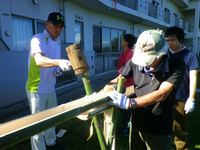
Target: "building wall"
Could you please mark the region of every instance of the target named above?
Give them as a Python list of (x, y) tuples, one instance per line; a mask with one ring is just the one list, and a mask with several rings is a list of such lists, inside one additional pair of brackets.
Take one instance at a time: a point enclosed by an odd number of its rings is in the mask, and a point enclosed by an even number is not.
[(19, 102), (22, 100), (26, 99), (27, 97), (26, 98), (25, 86), (27, 78), (27, 70), (28, 66), (27, 62), (28, 58), (28, 51), (22, 51), (18, 52), (14, 51), (13, 52), (7, 51), (0, 51), (0, 66), (1, 70), (0, 77), (0, 108), (11, 104)]
[[(25, 86), (28, 75), (28, 62), (27, 64), (28, 56), (28, 51), (11, 51), (6, 49), (6, 47), (0, 46), (0, 67), (1, 71), (0, 78), (0, 108), (11, 105), (12, 104), (17, 103), (23, 100), (27, 99), (25, 90)], [(0, 13), (1, 17), (0, 26), (0, 41), (7, 42), (8, 46), (11, 46), (12, 42), (12, 31), (11, 16), (16, 16), (39, 20), (46, 21), (49, 13), (53, 11), (59, 11), (60, 4), (58, 0), (39, 0), (39, 4), (37, 6), (33, 5), (32, 0), (0, 0)], [(11, 35), (7, 37), (4, 32), (8, 30)]]
[[(53, 11), (59, 11), (60, 9), (60, 0), (38, 0), (38, 5), (34, 5), (32, 1), (33, 0), (11, 0), (10, 6), (12, 14), (30, 18), (35, 19), (42, 20), (46, 20), (48, 16), (49, 13)], [(5, 0), (0, 0), (0, 1), (4, 1)]]
[[(58, 11), (64, 14), (67, 28), (63, 32), (61, 40), (66, 44), (75, 42), (75, 21), (83, 22), (84, 42), (84, 50), (90, 69), (91, 67), (90, 77), (95, 76), (94, 68), (95, 63), (94, 61), (95, 57), (95, 53), (93, 50), (93, 26), (107, 27), (115, 29), (120, 29), (132, 34), (137, 37), (145, 30), (156, 28), (150, 25), (155, 24), (161, 25), (161, 28), (171, 26), (161, 20), (149, 17), (147, 13), (144, 14), (142, 11), (137, 11), (123, 5), (117, 4), (117, 10), (116, 14), (113, 15), (109, 9), (109, 1), (105, 0), (98, 0), (102, 3), (108, 7), (106, 13), (101, 13), (93, 9), (88, 9), (73, 2), (73, 0), (68, 1), (64, 0), (38, 0), (39, 3), (36, 5), (33, 4), (33, 0), (0, 0), (0, 67), (1, 71), (0, 78), (0, 108), (16, 103), (26, 99), (25, 86), (28, 74), (27, 68), (28, 51), (12, 51), (12, 21), (11, 23), (12, 16), (25, 17), (23, 18), (34, 19), (45, 22), (49, 13), (53, 11)], [(162, 7), (166, 7), (179, 16), (177, 17), (182, 17), (191, 24), (193, 25), (194, 19), (194, 15), (195, 11), (183, 12), (175, 5), (171, 1), (167, 0), (157, 0)], [(195, 37), (191, 32), (190, 37), (186, 39), (185, 43), (187, 47), (191, 44)], [(150, 20), (151, 24), (143, 24), (139, 21), (142, 20)], [(119, 12), (123, 12), (127, 14), (126, 19), (122, 16), (118, 16)], [(134, 20), (134, 19), (139, 17), (143, 19)], [(61, 50), (65, 53), (65, 47)], [(78, 80), (82, 80), (79, 77)], [(61, 2), (63, 2), (63, 7)], [(199, 44), (199, 37), (198, 42)]]
[(11, 8), (10, 7), (10, 1), (12, 0), (6, 0), (8, 1), (2, 0), (0, 0), (1, 5), (0, 6), (0, 10), (2, 11), (6, 11), (10, 12)]
[(149, 26), (146, 26), (138, 23), (134, 25), (134, 34), (137, 38), (143, 31), (151, 29), (156, 29)]
[[(93, 26), (98, 26), (107, 27), (111, 28), (118, 29), (126, 30), (126, 33), (130, 33), (133, 34), (132, 26), (132, 22), (124, 19), (122, 19), (104, 14), (98, 12), (92, 11), (94, 10), (89, 10), (72, 2), (68, 1), (66, 1), (64, 6), (66, 11), (65, 10), (66, 25), (67, 27), (65, 31), (66, 35), (66, 41), (64, 42), (71, 43), (69, 42), (74, 43), (75, 41), (75, 36), (74, 38), (75, 32), (75, 21), (78, 21), (83, 22), (84, 30), (84, 50), (93, 50)], [(78, 19), (79, 17), (83, 19)]]

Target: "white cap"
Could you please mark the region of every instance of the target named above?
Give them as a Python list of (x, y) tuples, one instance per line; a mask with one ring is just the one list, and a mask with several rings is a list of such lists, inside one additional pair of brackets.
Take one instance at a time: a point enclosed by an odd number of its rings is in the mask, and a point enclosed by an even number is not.
[(166, 54), (168, 50), (169, 47), (165, 39), (163, 33), (162, 35), (162, 30), (148, 30), (143, 32), (142, 32), (138, 38), (136, 45), (134, 49), (134, 54), (132, 58), (132, 62), (137, 65), (142, 66), (148, 66), (152, 64), (156, 57), (160, 57)]

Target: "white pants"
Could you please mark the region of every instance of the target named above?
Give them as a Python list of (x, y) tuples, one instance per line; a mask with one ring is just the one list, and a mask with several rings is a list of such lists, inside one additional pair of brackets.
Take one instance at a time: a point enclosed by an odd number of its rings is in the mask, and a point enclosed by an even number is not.
[[(29, 103), (30, 109), (32, 114), (38, 113), (47, 109), (53, 108), (53, 107), (57, 106), (57, 99), (56, 95), (55, 90), (49, 93), (32, 93), (26, 90)], [(46, 148), (45, 141), (47, 145), (50, 146), (54, 145), (56, 140), (56, 136), (55, 127), (52, 128), (47, 130), (43, 132), (33, 136), (32, 138), (31, 136), (31, 144), (32, 150), (46, 150)]]

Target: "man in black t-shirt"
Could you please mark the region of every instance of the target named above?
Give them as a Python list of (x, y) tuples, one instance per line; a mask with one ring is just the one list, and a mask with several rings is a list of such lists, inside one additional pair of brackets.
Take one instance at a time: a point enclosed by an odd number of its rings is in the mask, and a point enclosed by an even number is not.
[(139, 150), (144, 150), (148, 149), (157, 150), (172, 150), (172, 143), (173, 111), (176, 91), (181, 83), (184, 74), (185, 68), (185, 64), (182, 60), (175, 58), (168, 53), (168, 46), (163, 35), (161, 31), (157, 30), (147, 30), (142, 33), (138, 38), (135, 49), (134, 55), (130, 61), (123, 67), (119, 71), (120, 75), (108, 83), (108, 85), (113, 84), (117, 84), (119, 77), (125, 77), (124, 82), (131, 77), (135, 78), (134, 79), (134, 86), (135, 90), (136, 98), (128, 98), (124, 95), (113, 91), (108, 93), (112, 100), (109, 103), (123, 109), (132, 109), (132, 121), (130, 135), (131, 141), (130, 145), (130, 149)]

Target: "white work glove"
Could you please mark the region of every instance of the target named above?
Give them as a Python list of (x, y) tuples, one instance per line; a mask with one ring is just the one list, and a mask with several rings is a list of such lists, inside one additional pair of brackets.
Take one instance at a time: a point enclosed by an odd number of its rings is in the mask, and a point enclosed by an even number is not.
[(65, 59), (64, 59), (60, 61), (59, 66), (62, 70), (63, 71), (67, 71), (71, 70), (71, 67), (68, 65), (70, 65), (70, 61)]
[(114, 105), (122, 109), (128, 109), (129, 108), (130, 100), (131, 99), (127, 98), (124, 94), (119, 93), (115, 91), (110, 91), (112, 92), (108, 92), (106, 95), (110, 97), (113, 101), (112, 101), (107, 102), (112, 105)]
[(187, 100), (185, 104), (184, 108), (186, 115), (188, 112), (192, 112), (194, 109), (195, 104), (195, 100), (187, 99)]

